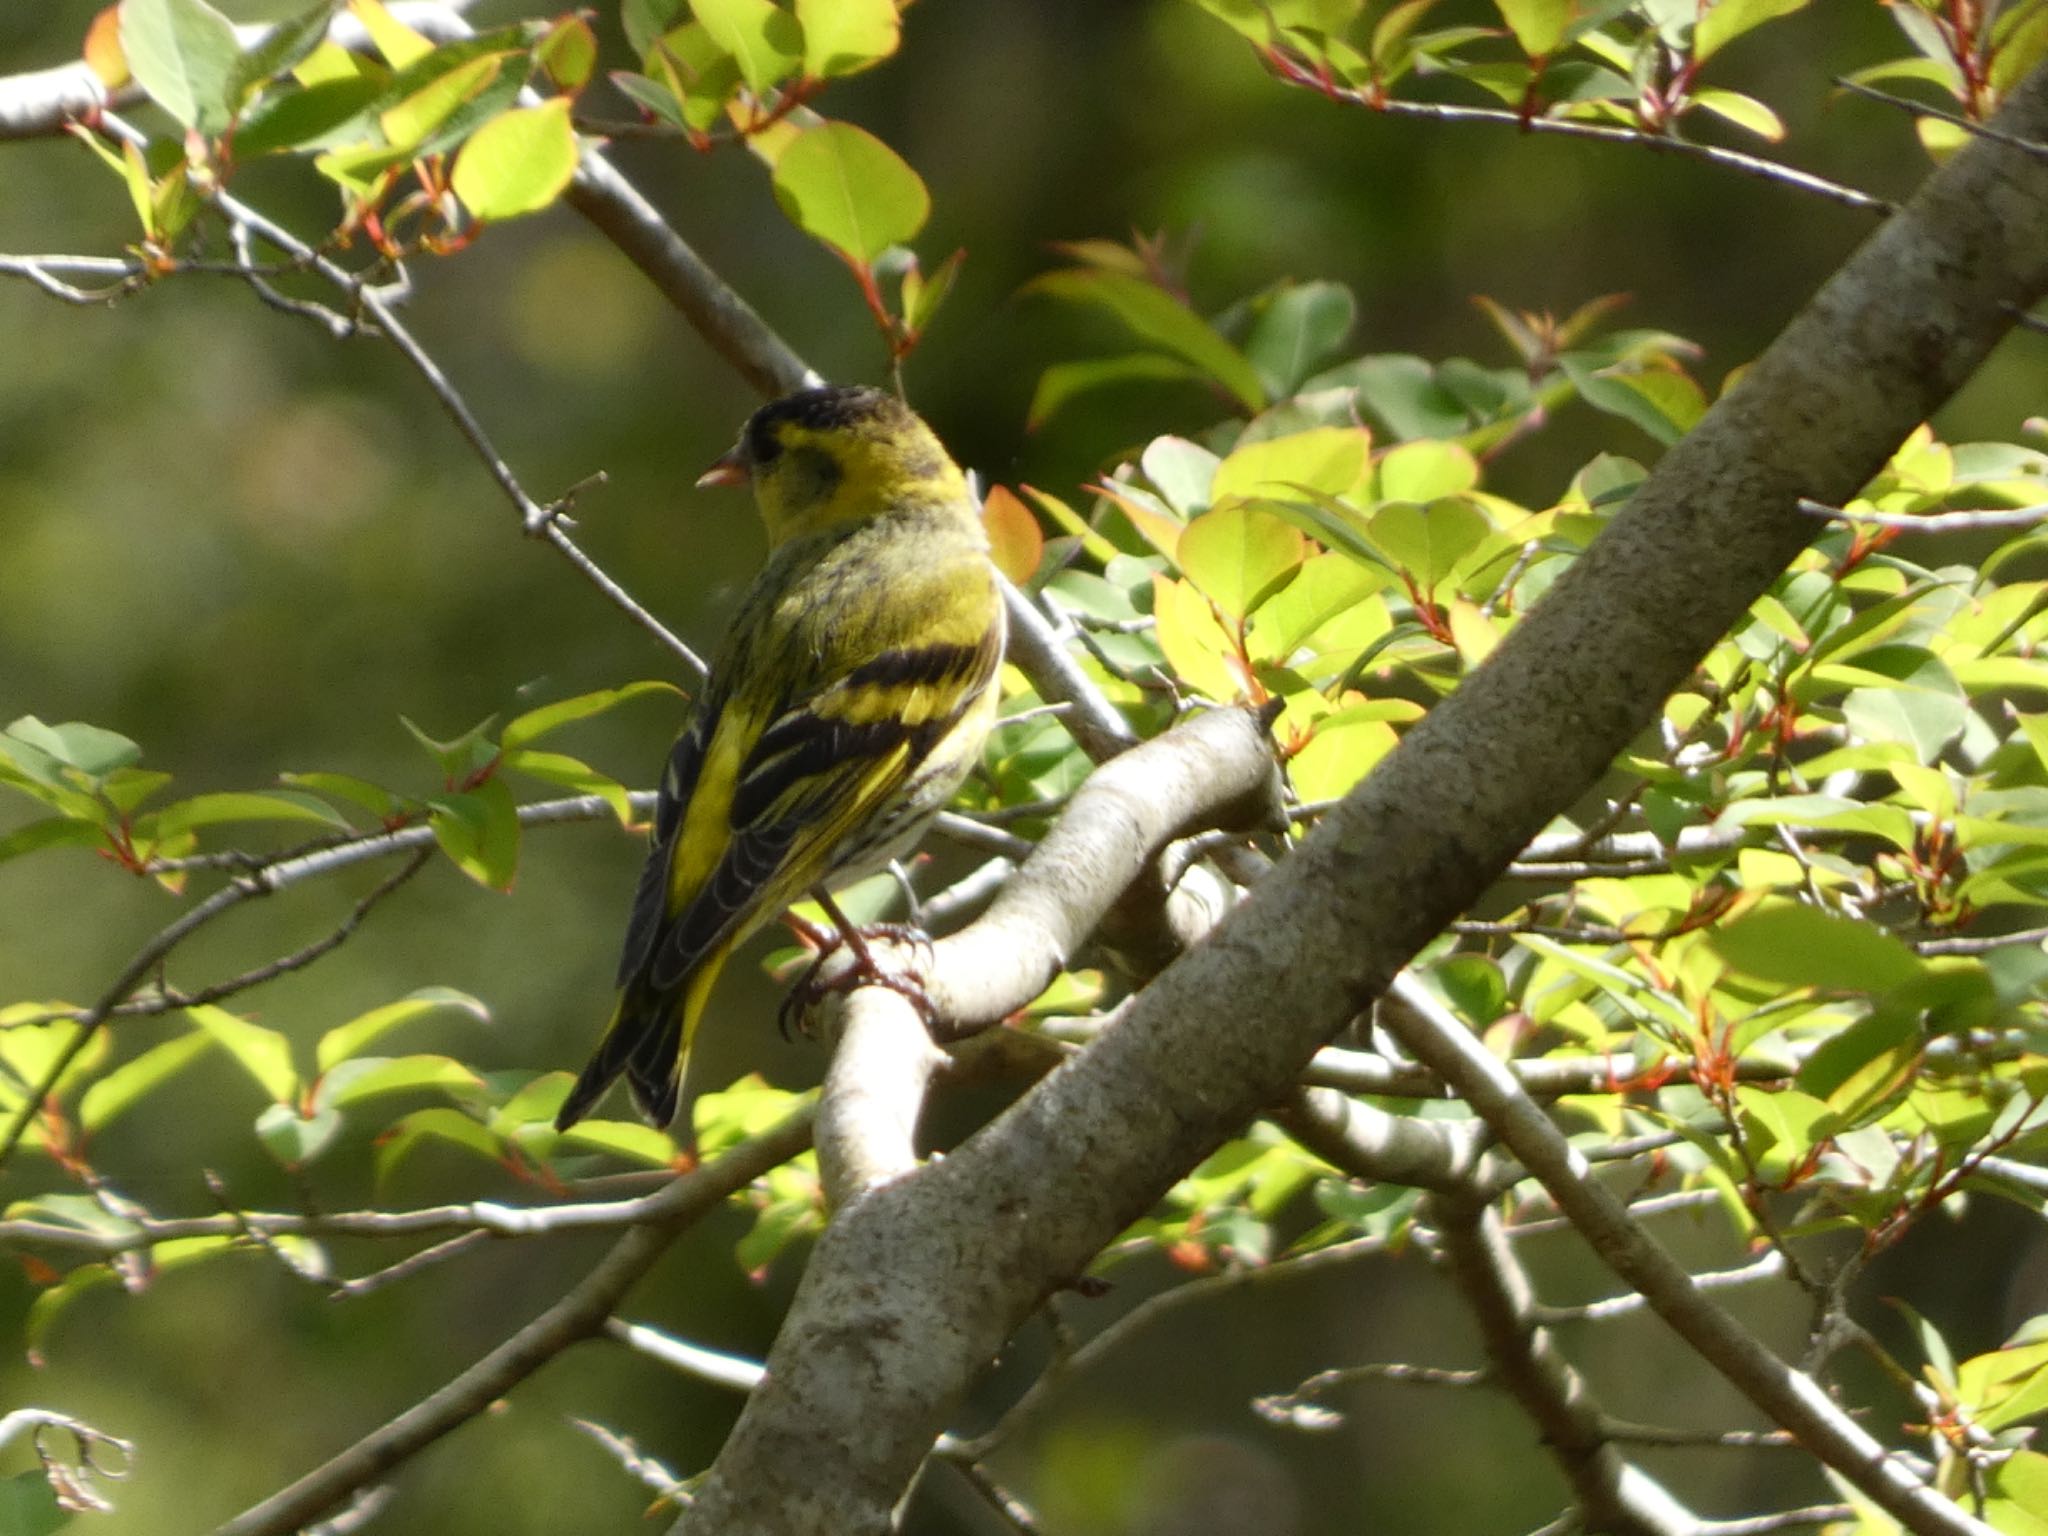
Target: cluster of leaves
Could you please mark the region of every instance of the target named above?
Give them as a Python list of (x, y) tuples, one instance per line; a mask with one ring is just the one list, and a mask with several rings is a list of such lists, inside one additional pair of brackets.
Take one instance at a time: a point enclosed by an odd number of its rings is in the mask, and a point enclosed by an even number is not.
[[(302, 1181), (335, 1151), (369, 1144), (380, 1187), (429, 1144), (476, 1159), (545, 1197), (564, 1194), (568, 1181), (594, 1165), (681, 1169), (689, 1160), (673, 1136), (634, 1122), (590, 1118), (561, 1134), (551, 1124), (573, 1080), (570, 1072), (484, 1071), (445, 1051), (386, 1055), (377, 1049), (391, 1034), (453, 1014), (489, 1021), (481, 999), (431, 986), (326, 1030), (301, 1064), (289, 1033), (214, 1002), (163, 1006), (171, 1031), (141, 1050), (122, 1054), (111, 1030), (99, 1029), (67, 1060), (76, 1005), (57, 999), (0, 1005), (0, 1119), (31, 1113), (23, 1145), (100, 1188), (99, 1194), (42, 1193), (12, 1202), (4, 1214), (116, 1237), (135, 1224), (93, 1167), (95, 1139), (202, 1060), (225, 1055), (261, 1090), (253, 1134), (281, 1170)], [(330, 770), (283, 775), (287, 789), (203, 793), (152, 807), (172, 775), (143, 768), (137, 744), (100, 727), (19, 719), (0, 734), (0, 783), (47, 812), (0, 838), (0, 860), (60, 846), (79, 846), (174, 893), (213, 864), (252, 876), (424, 823), (448, 861), (485, 888), (509, 890), (517, 874), (522, 829), (512, 777), (601, 799), (624, 827), (637, 825), (626, 787), (575, 757), (534, 745), (557, 730), (674, 686), (652, 680), (559, 700), (438, 742), (405, 721), (442, 776), (440, 789), (417, 795)], [(254, 1247), (247, 1235), (210, 1234), (154, 1243), (149, 1266), (91, 1262), (62, 1273), (36, 1261), (45, 1287), (27, 1321), (32, 1353), (73, 1297), (119, 1279), (134, 1287), (156, 1272)], [(823, 1221), (815, 1168), (807, 1157), (780, 1169), (740, 1197), (758, 1217), (738, 1252), (751, 1273)], [(712, 1156), (788, 1114), (794, 1096), (752, 1078), (697, 1103), (697, 1152)], [(214, 828), (312, 825), (317, 838), (271, 856), (202, 847)], [(321, 1276), (329, 1266), (317, 1242), (269, 1237), (263, 1242), (305, 1272)]]
[[(1662, 727), (1614, 765), (1599, 818), (1550, 830), (1608, 873), (1531, 874), (1493, 903), (1488, 924), (1438, 942), (1416, 974), (1504, 1055), (1604, 1062), (1605, 1083), (1560, 1105), (1591, 1145), (1639, 1135), (1677, 1135), (1659, 1177), (1717, 1189), (1742, 1238), (1776, 1243), (1847, 1228), (1874, 1254), (1928, 1212), (1977, 1189), (2041, 1209), (2040, 1192), (2008, 1169), (2048, 1148), (2048, 961), (2033, 925), (2048, 902), (2048, 719), (2021, 706), (2048, 685), (2048, 583), (2026, 577), (2048, 535), (2029, 528), (1993, 534), (1966, 564), (1901, 527), (1852, 519), (2033, 507), (2048, 499), (2048, 453), (2015, 443), (1944, 444), (1923, 427), (1665, 706)], [(1191, 699), (1281, 704), (1276, 730), (1303, 813), (1356, 783), (1433, 700), (1455, 687), (1626, 501), (1645, 471), (1625, 457), (1594, 458), (1549, 507), (1524, 507), (1486, 487), (1490, 464), (1574, 400), (1670, 443), (1707, 407), (1679, 339), (1647, 331), (1600, 333), (1604, 302), (1560, 323), (1490, 307), (1513, 364), (1347, 354), (1352, 297), (1330, 283), (1286, 284), (1206, 318), (1160, 276), (1153, 250), (1084, 246), (1037, 291), (1112, 317), (1139, 348), (1053, 367), (1033, 408), (1043, 415), (1104, 382), (1201, 380), (1231, 413), (1199, 438), (1159, 437), (1094, 486), (1085, 508), (1032, 486), (991, 500), (999, 552), (1078, 630), (1103, 691), (1152, 719)], [(1411, 1192), (1353, 1188), (1283, 1137), (1236, 1142), (1190, 1176), (1120, 1252), (1162, 1246), (1181, 1264), (1243, 1263), (1359, 1235), (1397, 1237), (1416, 1206)], [(990, 761), (1003, 802), (1057, 796), (1078, 770), (1035, 719), (1001, 731)], [(1967, 1414), (2048, 1391), (2034, 1344), (1974, 1363)], [(1325, 1220), (1306, 1229), (1290, 1196), (1308, 1184)], [(1057, 531), (1041, 538), (1027, 500)]]
[[(382, 832), (425, 822), (443, 851), (470, 877), (493, 889), (508, 890), (516, 876), (520, 846), (518, 805), (505, 774), (602, 799), (625, 827), (636, 824), (628, 792), (620, 782), (575, 757), (534, 746), (543, 736), (641, 697), (680, 692), (668, 682), (648, 680), (593, 692), (526, 710), (500, 727), (493, 716), (451, 741), (438, 741), (404, 721), (441, 774), (440, 788), (418, 795), (338, 772), (286, 773), (283, 789), (203, 793), (154, 807), (151, 802), (173, 782), (170, 774), (141, 767), (142, 748), (119, 734), (77, 721), (52, 727), (31, 716), (18, 719), (0, 733), (0, 784), (36, 801), (44, 814), (0, 838), (0, 862), (49, 846), (81, 846), (174, 892), (182, 890), (192, 869), (208, 863), (200, 832), (222, 825), (311, 824), (323, 833), (294, 851), (309, 854), (363, 835), (351, 816), (368, 815)], [(254, 857), (230, 857), (230, 863), (255, 864)]]
[[(1464, 82), (1522, 115), (1625, 127), (1650, 134), (1676, 134), (1686, 118), (1700, 112), (1773, 143), (1786, 135), (1776, 111), (1753, 96), (1701, 82), (1702, 72), (1722, 50), (1768, 23), (1803, 8), (1807, 0), (1609, 0), (1493, 0), (1502, 24), (1424, 27), (1438, 0), (1280, 0), (1193, 0), (1247, 38), (1279, 78), (1342, 99), (1382, 108), (1404, 87), (1428, 78)], [(1853, 77), (1860, 83), (1904, 80), (1932, 84), (1948, 94), (1972, 121), (1989, 117), (2008, 90), (2048, 53), (2048, 6), (2033, 0), (2006, 7), (1951, 6), (1943, 0), (1903, 0), (1888, 7), (1916, 51), (1913, 57), (1869, 67)], [(1930, 116), (1918, 121), (1929, 152), (1945, 155), (1960, 143), (1965, 129)]]
[[(897, 0), (798, 0), (787, 11), (765, 0), (627, 0), (621, 15), (628, 42), (643, 61), (641, 71), (614, 71), (612, 82), (652, 120), (669, 125), (695, 146), (709, 149), (723, 130), (743, 140), (770, 169), (775, 198), (793, 222), (840, 258), (852, 273), (894, 359), (913, 349), (952, 283), (962, 253), (954, 252), (927, 277), (908, 244), (926, 224), (932, 202), (922, 179), (893, 149), (863, 128), (822, 118), (807, 105), (830, 80), (868, 70), (896, 53), (902, 29)], [(881, 281), (893, 274), (898, 281), (898, 302), (891, 307)]]
[[(380, 0), (328, 0), (248, 41), (207, 0), (122, 0), (99, 15), (86, 38), (85, 58), (110, 91), (134, 82), (184, 133), (147, 146), (123, 135), (110, 144), (85, 124), (75, 131), (124, 182), (143, 229), (139, 249), (153, 270), (169, 271), (203, 207), (240, 164), (265, 156), (303, 156), (345, 195), (342, 237), (360, 226), (385, 256), (460, 248), (483, 224), (538, 212), (559, 200), (577, 170), (583, 95), (597, 77), (601, 41), (582, 11), (435, 42), (397, 18)], [(852, 271), (893, 358), (913, 348), (951, 285), (959, 252), (926, 275), (907, 246), (928, 219), (931, 198), (917, 173), (883, 142), (856, 125), (825, 120), (806, 105), (829, 81), (872, 67), (897, 51), (901, 23), (894, 0), (800, 0), (792, 13), (763, 0), (631, 0), (620, 19), (642, 70), (615, 70), (609, 80), (647, 118), (706, 150), (721, 136), (743, 140), (771, 170), (774, 194), (793, 222), (836, 254)], [(368, 34), (370, 52), (345, 49), (329, 34), (344, 12)], [(893, 306), (881, 286), (890, 274), (898, 281)]]

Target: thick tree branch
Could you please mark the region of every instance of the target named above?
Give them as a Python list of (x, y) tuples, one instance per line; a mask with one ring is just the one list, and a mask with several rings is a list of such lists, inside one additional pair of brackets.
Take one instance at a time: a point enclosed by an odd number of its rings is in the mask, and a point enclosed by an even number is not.
[[(1585, 792), (1815, 531), (1794, 505), (1802, 495), (1841, 505), (1880, 468), (1897, 443), (1974, 370), (2021, 309), (2048, 290), (2048, 165), (1983, 139), (1958, 152), (1853, 258), (1642, 486), (1634, 500), (1524, 622), (1198, 947), (1166, 970), (1095, 1045), (1067, 1061), (949, 1158), (867, 1192), (843, 1209), (821, 1240), (757, 1391), (677, 1533), (877, 1533), (962, 1393), (1020, 1321), (1204, 1155), (1287, 1089), (1320, 1046), (1360, 1011), (1418, 949), (1475, 900), (1548, 819)], [(1742, 1334), (1739, 1343), (1694, 1334), (1725, 1370), (1733, 1348), (1762, 1358), (1737, 1378), (1751, 1398), (1910, 1530), (1981, 1530), (1955, 1506), (1918, 1483), (1807, 1383)], [(1565, 1208), (1592, 1221), (1581, 1171), (1542, 1163), (1542, 1140), (1519, 1130), (1513, 1147)], [(1999, 127), (2029, 139), (2048, 136), (2048, 70), (2039, 70), (2013, 96)], [(1481, 1105), (1501, 1106), (1515, 1085), (1466, 1071)], [(1592, 1237), (1607, 1255), (1622, 1253), (1596, 1224)]]

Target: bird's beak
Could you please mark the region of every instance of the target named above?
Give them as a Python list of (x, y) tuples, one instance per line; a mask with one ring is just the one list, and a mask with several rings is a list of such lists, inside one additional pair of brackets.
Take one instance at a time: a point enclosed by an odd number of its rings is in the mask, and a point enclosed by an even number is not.
[(713, 462), (695, 483), (698, 489), (740, 485), (745, 483), (748, 477), (747, 467), (742, 457), (740, 444), (733, 448)]

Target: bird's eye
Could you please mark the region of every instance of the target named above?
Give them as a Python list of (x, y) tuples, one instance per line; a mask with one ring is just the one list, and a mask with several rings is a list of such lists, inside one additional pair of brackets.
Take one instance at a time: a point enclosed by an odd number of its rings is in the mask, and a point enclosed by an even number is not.
[(772, 425), (756, 424), (748, 434), (747, 453), (752, 464), (758, 468), (772, 464), (782, 453), (783, 446)]

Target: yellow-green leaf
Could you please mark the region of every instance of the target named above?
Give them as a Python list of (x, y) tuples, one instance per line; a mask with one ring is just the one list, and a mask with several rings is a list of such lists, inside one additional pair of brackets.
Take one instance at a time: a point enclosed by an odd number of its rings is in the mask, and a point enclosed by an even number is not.
[(433, 44), (418, 32), (395, 19), (380, 0), (349, 0), (349, 9), (363, 25), (377, 49), (394, 68), (403, 69), (433, 51)]
[(796, 18), (801, 25), (804, 74), (813, 78), (847, 75), (868, 68), (897, 52), (900, 41), (901, 24), (895, 0), (795, 0)]
[(199, 1005), (186, 1009), (187, 1017), (228, 1051), (276, 1102), (287, 1103), (295, 1100), (300, 1081), (291, 1061), (290, 1043), (282, 1033), (256, 1025), (214, 1005)]
[(1155, 574), (1153, 607), (1158, 641), (1170, 667), (1184, 687), (1216, 701), (1234, 701), (1245, 692), (1243, 677), (1235, 661), (1235, 649), (1208, 601), (1191, 584)]
[(1298, 530), (1275, 515), (1239, 501), (1215, 507), (1190, 522), (1178, 540), (1177, 557), (1184, 575), (1226, 615), (1241, 622), (1264, 600), (1286, 583), (1300, 568), (1307, 554), (1307, 542)]
[(467, 993), (447, 987), (429, 987), (414, 991), (404, 998), (369, 1011), (323, 1034), (316, 1047), (316, 1064), (322, 1074), (361, 1052), (364, 1048), (391, 1031), (437, 1013), (451, 1011), (466, 1014), (479, 1022), (489, 1022), (489, 1010), (479, 999)]
[(848, 123), (828, 122), (800, 133), (782, 152), (773, 171), (773, 189), (778, 202), (800, 228), (854, 262), (866, 265), (890, 246), (910, 241), (922, 228), (930, 212), (929, 193), (917, 173), (880, 139)]
[(553, 204), (573, 179), (577, 162), (577, 145), (570, 119), (571, 102), (557, 97), (537, 107), (513, 109), (488, 122), (467, 140), (456, 161), (452, 181), (456, 194), (477, 220), (502, 220), (536, 212)]
[(690, 0), (690, 8), (718, 46), (734, 58), (748, 87), (758, 96), (792, 74), (804, 57), (804, 39), (796, 18), (765, 0)]

